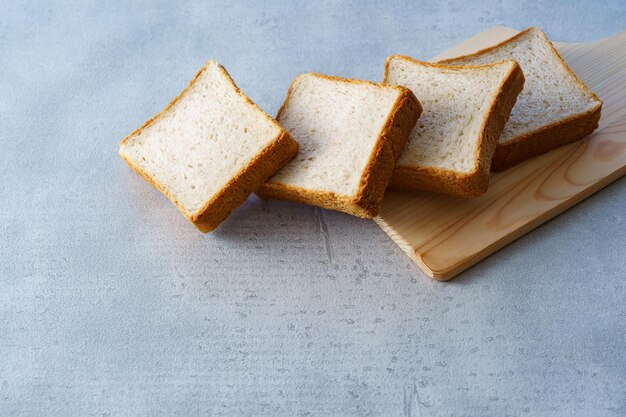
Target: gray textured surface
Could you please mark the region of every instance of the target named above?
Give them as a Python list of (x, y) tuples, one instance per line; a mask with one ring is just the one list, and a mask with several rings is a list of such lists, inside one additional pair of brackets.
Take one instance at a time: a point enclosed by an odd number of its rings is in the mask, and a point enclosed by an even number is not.
[(626, 256), (625, 233), (626, 181), (619, 181), (444, 285), (427, 279), (373, 222), (289, 203), (260, 201), (253, 197), (214, 234), (202, 236), (193, 229), (167, 200), (132, 173), (116, 155), (118, 141), (173, 98), (208, 58), (219, 59), (249, 96), (272, 115), (278, 108), (294, 75), (308, 70), (380, 80), (386, 54), (401, 53), (426, 58), (494, 24), (542, 26), (554, 40), (591, 41), (624, 29), (626, 10), (623, 2), (487, 1), (480, 8), (456, 2), (393, 3), (269, 2), (265, 6), (186, 3), (125, 4), (121, 2), (1, 2), (0, 20), (0, 416), (240, 415), (248, 416), (626, 416)]

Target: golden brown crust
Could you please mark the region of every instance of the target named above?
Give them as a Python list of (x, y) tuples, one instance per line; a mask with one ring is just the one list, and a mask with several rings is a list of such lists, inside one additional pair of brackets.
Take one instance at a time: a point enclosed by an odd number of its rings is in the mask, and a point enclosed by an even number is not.
[[(475, 197), (483, 194), (488, 190), (491, 161), (495, 151), (498, 140), (517, 98), (523, 87), (524, 77), (520, 67), (515, 61), (508, 61), (511, 68), (502, 81), (481, 126), (478, 142), (474, 156), (476, 163), (472, 171), (468, 173), (463, 173), (451, 170), (424, 166), (396, 166), (393, 173), (389, 187), (397, 189), (423, 190), (468, 197)], [(425, 63), (409, 57), (396, 55), (387, 58), (385, 68), (385, 83), (388, 79), (389, 66), (390, 60), (399, 58), (430, 67), (455, 71), (476, 70), (502, 65), (502, 62), (478, 66), (452, 66), (435, 63)]]
[(373, 217), (369, 212), (354, 204), (353, 196), (342, 195), (331, 192), (318, 190), (306, 189), (278, 183), (267, 182), (254, 192), (260, 197), (264, 199), (275, 199), (286, 200), (315, 206), (327, 209), (341, 211), (358, 217), (367, 218)]
[(499, 143), (493, 158), (491, 170), (495, 172), (503, 171), (513, 166), (530, 158), (547, 152), (569, 143), (577, 141), (591, 134), (598, 126), (601, 114), (601, 104), (588, 112), (573, 116), (556, 124), (552, 124), (511, 141), (503, 144)]
[(260, 153), (255, 158), (246, 168), (224, 186), (220, 193), (207, 203), (198, 215), (190, 217), (189, 220), (201, 231), (205, 233), (214, 229), (224, 220), (228, 217), (233, 210), (243, 204), (250, 194), (260, 187), (267, 179), (287, 163), (294, 158), (298, 151), (298, 144), (284, 130), (273, 142)]
[(381, 132), (362, 175), (357, 193), (352, 204), (362, 209), (370, 218), (378, 215), (384, 192), (388, 185), (394, 169), (396, 160), (404, 148), (407, 140), (422, 112), (422, 108), (418, 100), (410, 90), (404, 88), (391, 112)]
[(443, 59), (438, 61), (437, 63), (444, 64), (449, 64), (453, 62), (457, 62), (466, 60), (474, 58), (480, 56), (484, 54), (507, 44), (524, 36), (528, 33), (532, 31), (538, 31), (543, 33), (539, 28), (535, 27), (529, 27), (522, 31), (521, 31), (507, 39), (488, 47), (479, 50), (470, 54), (464, 55), (457, 57)]
[(479, 173), (473, 183), (471, 196), (477, 196), (486, 192), (489, 185), (489, 177), (490, 169), (493, 163), (493, 157), (496, 151), (498, 142), (505, 125), (509, 118), (518, 96), (523, 89), (525, 79), (522, 71), (517, 62), (502, 85), (493, 103), (492, 110), (488, 115), (484, 127), (482, 143), (484, 144), (479, 155)]
[(449, 65), (442, 62), (431, 62), (421, 61), (409, 56), (398, 54), (387, 56), (385, 62), (384, 77), (383, 84), (390, 85), (394, 84), (388, 84), (388, 74), (390, 61), (397, 59), (403, 59), (423, 66), (446, 70), (474, 70), (487, 68), (501, 65), (505, 62), (514, 62), (517, 64), (516, 60), (510, 59), (487, 64), (475, 65)]
[[(318, 206), (323, 208), (345, 212), (362, 218), (371, 218), (377, 216), (384, 192), (394, 168), (395, 161), (404, 147), (407, 139), (422, 111), (420, 103), (410, 90), (397, 86), (384, 86), (397, 89), (400, 93), (383, 126), (362, 175), (356, 194), (352, 196), (338, 194), (326, 191), (307, 189), (269, 181), (262, 185), (255, 193), (263, 198), (271, 198), (288, 200)], [(310, 73), (316, 76), (339, 82), (353, 83), (373, 85), (379, 87), (383, 85), (368, 81), (347, 79), (315, 73)], [(283, 111), (290, 99), (295, 84), (299, 77), (295, 78), (290, 87), (286, 98), (277, 115), (279, 121)]]
[(566, 63), (547, 36), (538, 28), (530, 27), (508, 39), (497, 44), (468, 55), (441, 60), (440, 63), (462, 62), (482, 55), (512, 42), (532, 31), (537, 32), (544, 38), (564, 68), (573, 78), (580, 88), (592, 97), (598, 104), (587, 111), (550, 124), (527, 133), (504, 143), (498, 143), (492, 162), (492, 171), (502, 171), (525, 160), (564, 145), (581, 139), (593, 132), (598, 126), (601, 112), (602, 102), (579, 78)]
[[(174, 203), (182, 214), (203, 233), (213, 230), (237, 207), (244, 203), (249, 195), (270, 176), (292, 159), (297, 154), (298, 145), (284, 129), (245, 95), (236, 85), (224, 67), (214, 61), (208, 61), (194, 77), (185, 89), (161, 111), (121, 141), (119, 154), (130, 167)], [(259, 152), (255, 158), (241, 171), (226, 184), (219, 193), (214, 196), (195, 214), (188, 213), (171, 193), (162, 185), (123, 154), (122, 149), (126, 142), (133, 136), (150, 125), (161, 117), (182, 98), (195, 83), (203, 72), (212, 64), (216, 65), (219, 70), (225, 76), (237, 93), (241, 97), (280, 130), (275, 140)]]

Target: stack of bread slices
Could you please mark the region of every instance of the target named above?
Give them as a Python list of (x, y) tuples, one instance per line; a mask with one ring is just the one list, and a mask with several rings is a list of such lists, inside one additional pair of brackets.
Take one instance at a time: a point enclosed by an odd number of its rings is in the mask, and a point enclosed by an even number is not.
[(386, 59), (383, 83), (346, 79), (313, 73), (300, 75), (292, 82), (286, 98), (275, 119), (267, 115), (239, 90), (224, 68), (214, 61), (208, 62), (181, 93), (160, 113), (121, 141), (119, 153), (128, 165), (169, 198), (193, 225), (203, 232), (212, 231), (253, 192), (264, 198), (284, 199), (336, 210), (367, 218), (376, 217), (386, 188), (436, 192), (474, 198), (488, 191), (490, 171), (503, 170), (534, 156), (587, 136), (598, 126), (602, 102), (575, 76), (542, 31), (530, 28), (505, 41), (478, 53), (431, 64), (396, 54)]

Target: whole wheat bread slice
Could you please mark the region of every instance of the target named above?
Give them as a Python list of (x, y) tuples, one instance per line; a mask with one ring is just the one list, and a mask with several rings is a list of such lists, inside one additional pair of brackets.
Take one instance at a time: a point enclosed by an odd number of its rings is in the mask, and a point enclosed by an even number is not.
[(510, 59), (516, 60), (522, 68), (526, 81), (524, 89), (520, 95), (500, 138), (492, 163), (492, 170), (500, 171), (536, 155), (546, 152), (560, 146), (580, 139), (588, 135), (597, 128), (600, 117), (602, 103), (569, 68), (543, 32), (536, 28), (529, 28), (503, 42), (470, 55), (440, 61), (450, 65), (477, 65)]
[(265, 183), (257, 192), (260, 197), (284, 199), (341, 211), (360, 217), (370, 218), (377, 215), (385, 189), (392, 173), (395, 161), (402, 149), (421, 112), (421, 106), (413, 94), (405, 88), (309, 73), (298, 76), (291, 85), (286, 99), (276, 118), (301, 146), (296, 158)]
[(214, 61), (209, 61), (197, 74), (183, 91), (162, 111), (120, 142), (119, 153), (129, 166), (172, 201), (189, 221), (201, 231), (206, 232), (213, 230), (262, 183), (297, 154), (298, 145), (280, 125), (265, 113), (240, 91), (224, 68)]
[(499, 137), (524, 83), (524, 76), (516, 62), (511, 60), (483, 66), (452, 66), (422, 62), (408, 57), (395, 55), (388, 57), (386, 61), (384, 82), (409, 88), (421, 101), (424, 111), (417, 125), (412, 132), (404, 151), (397, 160), (390, 187), (413, 190), (425, 190), (468, 197), (473, 197), (483, 194), (488, 189), (491, 161)]

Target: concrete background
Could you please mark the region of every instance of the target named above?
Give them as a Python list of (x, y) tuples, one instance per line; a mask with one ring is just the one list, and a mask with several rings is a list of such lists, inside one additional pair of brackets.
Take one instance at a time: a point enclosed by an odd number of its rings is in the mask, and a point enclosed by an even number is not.
[(244, 91), (271, 115), (277, 110), (293, 77), (307, 70), (380, 81), (385, 56), (395, 52), (426, 59), (492, 25), (503, 24), (518, 28), (541, 26), (554, 41), (591, 41), (626, 29), (625, 2), (499, 0), (471, 2), (268, 2), (264, 4), (219, 2), (3, 2), (0, 6), (0, 416), (361, 416), (626, 416), (626, 186), (622, 179), (444, 285), (427, 279), (373, 222), (285, 202), (263, 202), (253, 197), (214, 234), (198, 234), (166, 199), (131, 172), (116, 154), (119, 140), (165, 106), (209, 58), (221, 61)]

